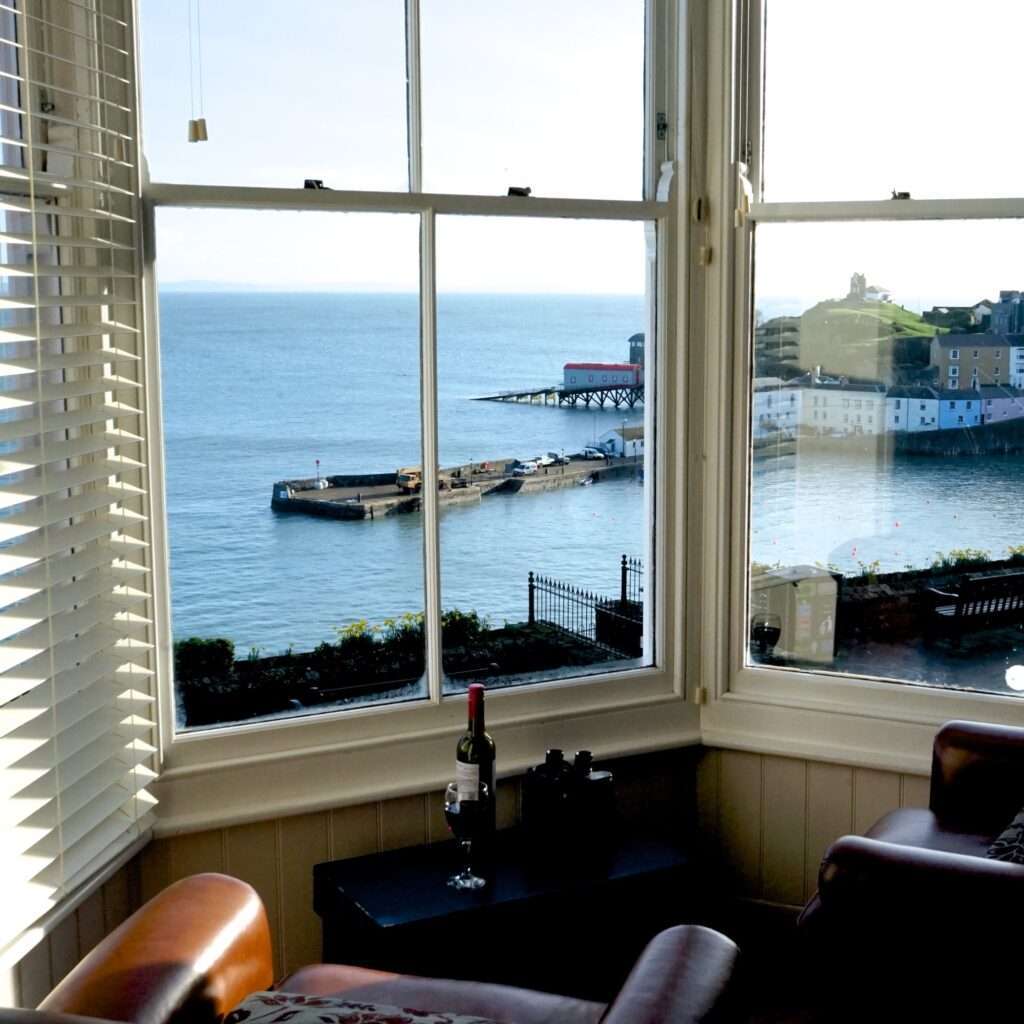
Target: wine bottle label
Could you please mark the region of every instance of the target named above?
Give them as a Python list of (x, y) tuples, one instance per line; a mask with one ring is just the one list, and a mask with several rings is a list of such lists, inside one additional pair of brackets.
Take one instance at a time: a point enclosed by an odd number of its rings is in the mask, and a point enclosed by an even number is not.
[(456, 781), (460, 800), (479, 800), (480, 769), (480, 765), (456, 761)]

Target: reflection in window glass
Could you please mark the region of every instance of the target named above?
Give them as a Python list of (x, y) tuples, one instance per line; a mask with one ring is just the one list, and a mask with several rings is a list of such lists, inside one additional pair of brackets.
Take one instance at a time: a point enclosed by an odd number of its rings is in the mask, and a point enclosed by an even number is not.
[(400, 470), (421, 463), (419, 373), (418, 218), (407, 216), (160, 209), (158, 213), (162, 384), (176, 689), (180, 726), (191, 727), (335, 709), (355, 703), (423, 697), (423, 542), (420, 515), (411, 513), (420, 499), (399, 486)]
[[(145, 0), (140, 4), (142, 93), (145, 148), (152, 180), (179, 183), (301, 188), (306, 178), (320, 179), (331, 188), (394, 190), (407, 189), (405, 9), (404, 0), (375, 0), (371, 3), (343, 3), (315, 0), (298, 8), (240, 0), (219, 0), (201, 5), (200, 31), (189, 42), (189, 3)], [(209, 141), (189, 144), (188, 120), (201, 114), (207, 118)]]
[(643, 167), (644, 49), (644, 0), (594, 0), (554, 3), (526, 0), (511, 7), (496, 0), (469, 3), (464, 0), (430, 0), (421, 10), (424, 185), (425, 191), (505, 195), (509, 186), (531, 187), (534, 195), (641, 199)]
[[(526, 222), (449, 217), (438, 220), (438, 389), (443, 627), (442, 644), (447, 689), (459, 689), (476, 679), (498, 686), (651, 664), (653, 653), (648, 637), (652, 606), (650, 491), (652, 484), (650, 438), (653, 345), (646, 345), (645, 225), (634, 223)], [(473, 253), (472, 267), (460, 253)]]
[[(968, 7), (958, 4), (865, 0), (855, 5), (827, 0), (766, 0), (764, 198), (773, 201), (888, 199), (893, 190), (910, 192), (914, 199), (1019, 195), (1024, 142), (1019, 133), (998, 130), (1014, 120), (1018, 105), (1018, 41), (1024, 33), (1024, 6), (1002, 0), (979, 0)], [(998, 132), (998, 145), (992, 149), (991, 133)]]
[(1024, 502), (1024, 290), (1006, 269), (1005, 255), (1019, 248), (1020, 222), (907, 222), (884, 224), (774, 224), (758, 226), (751, 424), (749, 659), (753, 664), (822, 670), (1010, 694), (1024, 688), (1024, 530), (1019, 512)]

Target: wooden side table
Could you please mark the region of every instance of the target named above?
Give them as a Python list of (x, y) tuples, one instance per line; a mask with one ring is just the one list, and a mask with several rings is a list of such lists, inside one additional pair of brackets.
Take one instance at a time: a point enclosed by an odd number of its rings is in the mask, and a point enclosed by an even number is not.
[(495, 842), (491, 885), (477, 892), (456, 891), (445, 884), (460, 862), (454, 842), (411, 848), (317, 865), (314, 869), (314, 908), (323, 923), (324, 962), (344, 963), (406, 973), (505, 983), (604, 1000), (615, 994), (646, 942), (660, 929), (702, 915), (700, 880), (687, 853), (678, 843), (651, 835), (624, 835), (599, 859), (567, 858), (557, 867), (531, 851), (518, 829), (500, 832)]

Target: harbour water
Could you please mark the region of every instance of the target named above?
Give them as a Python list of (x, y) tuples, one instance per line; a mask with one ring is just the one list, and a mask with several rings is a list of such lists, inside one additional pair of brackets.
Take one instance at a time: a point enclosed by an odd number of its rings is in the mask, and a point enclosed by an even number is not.
[[(350, 523), (276, 514), (269, 507), (272, 481), (315, 475), (317, 458), (324, 473), (382, 472), (420, 463), (418, 301), (413, 295), (163, 292), (160, 307), (174, 635), (229, 636), (240, 652), (311, 648), (353, 620), (379, 621), (424, 607), (420, 515)], [(1024, 458), (898, 458), (884, 463), (837, 449), (754, 463), (752, 558), (770, 564), (832, 564), (849, 573), (878, 560), (881, 571), (929, 564), (937, 551), (968, 547), (990, 550), (994, 559), (1023, 541), (1020, 510), (1024, 507)], [(610, 429), (640, 422), (642, 411), (570, 409), (471, 401), (476, 395), (554, 383), (567, 360), (624, 361), (628, 336), (644, 328), (644, 303), (640, 296), (441, 295), (439, 302), (438, 405), (441, 465), (578, 450)], [(620, 555), (643, 558), (647, 541), (642, 484), (628, 479), (531, 495), (493, 496), (473, 505), (445, 508), (441, 520), (443, 604), (488, 616), (497, 624), (525, 619), (529, 570), (606, 594), (616, 593)]]
[[(364, 618), (373, 623), (423, 608), (422, 521), (420, 514), (344, 523), (271, 512), (271, 484), (278, 479), (314, 476), (318, 458), (323, 473), (385, 472), (420, 463), (418, 301), (415, 295), (167, 292), (161, 294), (161, 342), (174, 636), (229, 636), (241, 655), (255, 646), (267, 654), (335, 639), (335, 628)], [(438, 400), (441, 465), (578, 450), (609, 429), (639, 422), (643, 410), (602, 412), (472, 401), (480, 394), (559, 381), (564, 362), (576, 359), (622, 362), (630, 335), (644, 328), (642, 297), (448, 295), (439, 299)], [(526, 618), (527, 573), (532, 570), (605, 594), (617, 594), (620, 555), (645, 556), (642, 485), (627, 479), (533, 495), (492, 496), (475, 505), (445, 508), (441, 521), (443, 604), (488, 616), (495, 624)]]

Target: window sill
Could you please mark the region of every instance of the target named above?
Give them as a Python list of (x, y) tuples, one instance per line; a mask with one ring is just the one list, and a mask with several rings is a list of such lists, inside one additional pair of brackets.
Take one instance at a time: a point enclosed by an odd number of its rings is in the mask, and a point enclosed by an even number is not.
[(744, 669), (736, 673), (733, 689), (701, 709), (702, 742), (709, 746), (757, 752), (881, 770), (927, 775), (930, 771), (932, 742), (938, 727), (948, 720), (959, 718), (1024, 726), (1024, 703), (1020, 698), (986, 695), (907, 684), (756, 669)]
[[(320, 721), (306, 718), (179, 737), (169, 750), (155, 794), (160, 801), (156, 835), (166, 836), (396, 797), (443, 787), (452, 778), (455, 740), (464, 729), (465, 702), (456, 698), (437, 705), (395, 706), (361, 714), (325, 715)], [(700, 744), (699, 709), (679, 696), (666, 673), (649, 670), (623, 674), (611, 680), (531, 687), (528, 691), (496, 690), (488, 698), (488, 727), (497, 741), (499, 774), (513, 775), (540, 761), (546, 748), (591, 749), (600, 758)]]

